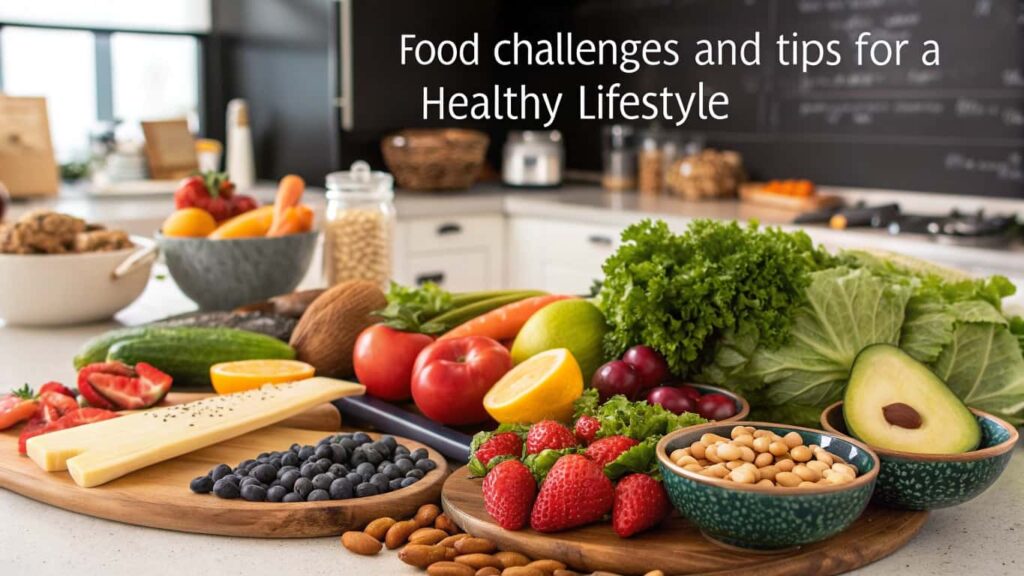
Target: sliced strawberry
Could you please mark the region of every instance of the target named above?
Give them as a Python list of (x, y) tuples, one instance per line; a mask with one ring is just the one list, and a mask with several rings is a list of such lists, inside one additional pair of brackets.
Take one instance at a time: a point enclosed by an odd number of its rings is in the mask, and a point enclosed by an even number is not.
[(77, 402), (74, 398), (58, 392), (48, 391), (50, 392), (43, 392), (39, 395), (38, 399), (40, 406), (51, 412), (56, 412), (59, 417), (67, 413), (78, 409), (79, 407)]
[(47, 421), (40, 416), (31, 418), (22, 429), (18, 441), (18, 449), (20, 454), (26, 454), (26, 443), (29, 438), (42, 434), (45, 428), (52, 423)]
[(50, 424), (44, 429), (44, 433), (67, 429), (102, 421), (118, 417), (118, 414), (112, 411), (90, 407), (86, 407), (70, 412), (63, 416), (57, 421)]
[(135, 368), (138, 373), (137, 377), (101, 372), (95, 372), (88, 376), (89, 382), (97, 393), (120, 409), (131, 410), (146, 408), (155, 404), (161, 400), (170, 388), (172, 380), (170, 376), (145, 363), (139, 363)]
[(61, 382), (51, 381), (42, 385), (39, 390), (40, 395), (47, 392), (54, 392), (59, 393), (74, 399), (77, 395), (73, 391), (62, 384)]
[(95, 363), (84, 367), (79, 371), (77, 383), (80, 393), (86, 400), (90, 406), (103, 409), (111, 410), (117, 407), (94, 389), (93, 385), (90, 380), (90, 376), (97, 373), (118, 375), (131, 377), (135, 374), (129, 366), (120, 362), (107, 362), (105, 363)]

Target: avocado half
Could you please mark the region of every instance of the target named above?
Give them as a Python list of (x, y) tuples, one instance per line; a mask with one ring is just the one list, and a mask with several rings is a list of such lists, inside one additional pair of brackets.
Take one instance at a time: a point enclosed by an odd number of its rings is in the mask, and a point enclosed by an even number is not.
[(896, 346), (885, 344), (876, 344), (863, 349), (855, 359), (844, 398), (844, 415), (847, 427), (853, 435), (871, 446), (898, 451), (922, 454), (956, 454), (974, 450), (981, 442), (981, 429), (974, 416), (961, 401), (930, 369)]

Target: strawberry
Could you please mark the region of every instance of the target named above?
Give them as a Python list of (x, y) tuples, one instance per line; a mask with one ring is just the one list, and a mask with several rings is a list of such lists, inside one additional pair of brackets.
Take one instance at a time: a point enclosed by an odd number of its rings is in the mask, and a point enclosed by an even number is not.
[(90, 380), (93, 375), (98, 373), (125, 376), (133, 376), (133, 370), (128, 366), (120, 362), (107, 362), (105, 363), (96, 363), (85, 366), (79, 371), (77, 381), (79, 392), (83, 396), (90, 406), (98, 408), (110, 410), (115, 409), (114, 405), (95, 389)]
[(615, 488), (614, 502), (612, 514), (613, 529), (622, 539), (654, 527), (666, 517), (670, 510), (669, 499), (662, 484), (647, 474), (632, 474), (623, 478)]
[(39, 390), (39, 394), (41, 395), (46, 392), (56, 392), (76, 399), (76, 394), (71, 390), (59, 382), (51, 381), (42, 385)]
[(113, 418), (119, 416), (114, 412), (101, 409), (87, 407), (85, 408), (78, 408), (69, 411), (56, 420), (48, 422), (41, 416), (34, 417), (24, 426), (19, 437), (19, 453), (26, 454), (27, 448), (27, 441), (32, 437)]
[(579, 443), (584, 444), (591, 444), (595, 439), (601, 425), (599, 420), (592, 416), (584, 415), (577, 420), (574, 426), (574, 433)]
[(577, 442), (573, 433), (563, 425), (555, 421), (547, 420), (536, 423), (529, 428), (526, 441), (527, 454), (536, 454), (546, 449), (559, 450), (575, 446)]
[(587, 449), (585, 455), (603, 468), (604, 466), (618, 458), (622, 453), (638, 444), (638, 442), (629, 437), (621, 436), (611, 436), (593, 442)]
[(519, 460), (508, 460), (500, 463), (491, 470), (484, 479), (482, 489), (486, 512), (503, 528), (509, 530), (519, 530), (528, 523), (531, 511), (537, 491), (535, 480), (529, 469)]
[(530, 524), (533, 529), (542, 532), (555, 532), (588, 524), (599, 520), (612, 509), (614, 498), (614, 488), (611, 481), (605, 475), (601, 467), (582, 455), (571, 454), (562, 457), (552, 467), (540, 489), (531, 514)]
[(503, 432), (495, 435), (483, 443), (477, 450), (474, 455), (485, 468), (494, 457), (507, 455), (520, 459), (522, 452), (522, 441), (517, 434), (510, 432)]

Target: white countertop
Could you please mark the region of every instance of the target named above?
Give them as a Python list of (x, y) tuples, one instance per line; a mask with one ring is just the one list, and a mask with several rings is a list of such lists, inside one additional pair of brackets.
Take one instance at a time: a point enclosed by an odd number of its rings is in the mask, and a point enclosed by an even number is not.
[[(195, 535), (137, 527), (71, 513), (0, 490), (0, 538), (5, 574), (63, 575), (71, 573), (137, 576), (141, 574), (263, 573), (273, 569), (284, 573), (385, 575), (424, 574), (400, 563), (391, 551), (369, 559), (345, 552), (336, 538), (301, 540), (261, 540)], [(1024, 446), (1019, 446), (1009, 468), (989, 491), (963, 506), (933, 512), (922, 532), (900, 551), (855, 573), (942, 576), (1020, 574), (1024, 565)], [(778, 223), (761, 211), (752, 217), (736, 204), (703, 203), (696, 205), (661, 199), (657, 205), (642, 205), (637, 197), (603, 196), (592, 191), (567, 189), (560, 195), (532, 192), (437, 195), (399, 193), (397, 204), (406, 215), (434, 216), (499, 211), (533, 217), (570, 216), (592, 222), (622, 225), (644, 216), (660, 215), (677, 224), (694, 217), (758, 218), (767, 223)], [(29, 383), (35, 386), (52, 379), (75, 382), (70, 359), (84, 340), (116, 325), (114, 323), (53, 329), (0, 327), (0, 391)], [(149, 230), (168, 213), (168, 197), (120, 199), (62, 199), (45, 202), (59, 209), (104, 222), (123, 222)], [(117, 316), (120, 322), (134, 324), (194, 308), (169, 280), (152, 281), (141, 299)], [(1019, 259), (1019, 247), (1016, 251), (981, 250), (995, 260)], [(891, 238), (880, 242), (892, 249)], [(304, 284), (315, 283), (313, 273)], [(14, 210), (28, 209), (23, 203)]]

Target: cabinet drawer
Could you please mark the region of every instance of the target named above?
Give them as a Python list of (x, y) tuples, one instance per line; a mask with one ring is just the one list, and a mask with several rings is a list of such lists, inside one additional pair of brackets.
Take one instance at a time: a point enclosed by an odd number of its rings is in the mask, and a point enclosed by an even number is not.
[(461, 216), (463, 217), (419, 219), (407, 221), (406, 249), (411, 253), (419, 253), (432, 251), (491, 246), (500, 243), (503, 233), (504, 218), (500, 216)]
[(490, 277), (486, 251), (482, 250), (464, 250), (442, 254), (415, 256), (409, 258), (401, 279), (402, 283), (413, 285), (431, 281), (448, 290), (455, 291), (471, 291), (484, 289), (492, 285)]

